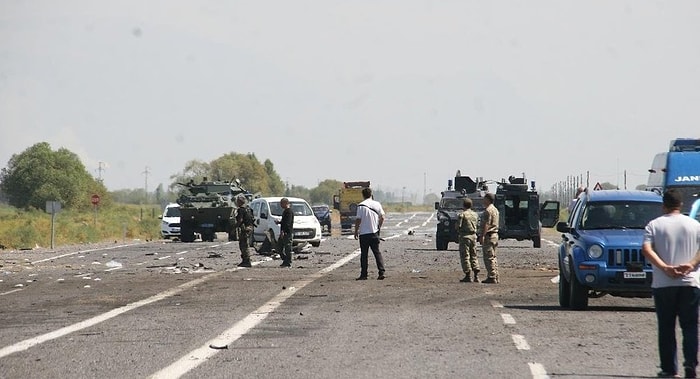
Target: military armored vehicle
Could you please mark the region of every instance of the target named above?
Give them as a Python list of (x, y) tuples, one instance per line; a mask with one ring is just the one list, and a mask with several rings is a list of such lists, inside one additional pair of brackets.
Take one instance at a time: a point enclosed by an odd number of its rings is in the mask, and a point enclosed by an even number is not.
[(235, 227), (235, 211), (237, 207), (235, 201), (236, 196), (243, 194), (250, 201), (254, 196), (242, 187), (238, 179), (232, 182), (210, 181), (205, 180), (198, 184), (191, 181), (185, 184), (177, 183), (184, 187), (176, 203), (180, 204), (180, 241), (185, 242), (194, 242), (198, 233), (203, 241), (213, 241), (216, 237), (216, 232), (223, 232), (228, 233), (228, 240), (233, 241), (238, 239), (238, 231)]
[(558, 222), (560, 205), (559, 201), (546, 201), (540, 205), (540, 197), (535, 188), (535, 181), (531, 182), (529, 189), (525, 179), (512, 176), (507, 181), (503, 180), (497, 185), (494, 204), (499, 212), (499, 239), (531, 240), (535, 248), (541, 247), (541, 227), (552, 227)]
[(473, 204), (471, 208), (479, 214), (485, 209), (483, 198), (488, 188), (485, 181), (480, 177), (475, 180), (468, 176), (462, 176), (459, 171), (454, 178), (454, 188), (452, 180), (448, 180), (448, 185), (447, 190), (441, 192), (441, 200), (435, 203), (435, 209), (437, 210), (436, 245), (436, 250), (447, 250), (448, 246), (450, 242), (458, 243), (458, 236), (456, 226), (457, 219), (460, 213), (463, 212), (463, 206), (464, 198), (470, 198)]

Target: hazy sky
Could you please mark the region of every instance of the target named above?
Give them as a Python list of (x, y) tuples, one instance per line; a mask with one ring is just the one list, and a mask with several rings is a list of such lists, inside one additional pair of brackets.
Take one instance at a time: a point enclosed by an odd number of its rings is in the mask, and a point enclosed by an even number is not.
[(0, 167), (4, 167), (11, 156), (42, 140), (50, 143), (54, 150), (64, 146), (79, 155), (88, 170), (97, 176), (98, 162), (105, 162), (104, 181), (110, 190), (144, 187), (147, 166), (149, 191), (183, 169), (189, 159), (211, 160), (229, 152), (254, 153), (261, 162), (269, 158), (284, 181), (313, 188), (321, 179), (371, 180), (374, 187), (421, 198), (424, 191), (440, 192), (458, 168), (464, 174), (496, 179), (523, 173), (545, 190), (570, 175), (590, 174), (591, 180), (623, 184), (623, 171), (630, 187), (644, 183), (654, 154), (666, 149), (672, 137), (700, 137), (700, 1), (534, 1), (298, 0), (210, 1), (77, 1), (36, 1), (0, 0)]

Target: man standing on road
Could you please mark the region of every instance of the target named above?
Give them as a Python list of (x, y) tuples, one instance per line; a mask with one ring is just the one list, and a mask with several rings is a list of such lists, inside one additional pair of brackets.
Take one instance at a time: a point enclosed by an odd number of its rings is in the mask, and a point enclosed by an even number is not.
[(283, 262), (279, 267), (291, 267), (292, 255), (292, 243), (293, 233), (294, 215), (290, 207), (289, 200), (285, 197), (280, 200), (280, 205), (283, 209), (280, 225), (280, 234), (278, 244), (279, 244), (278, 248), (280, 256)]
[[(464, 211), (459, 215), (456, 225), (458, 233), (459, 250), (461, 267), (465, 275), (461, 282), (479, 282), (478, 275), (479, 271), (479, 265), (476, 250), (477, 231), (478, 217), (477, 213), (472, 210), (472, 200), (466, 197), (463, 201), (463, 207)], [(474, 279), (471, 278), (471, 272), (474, 272)]]
[(581, 186), (577, 188), (576, 193), (576, 194), (573, 199), (570, 200), (567, 210), (568, 208), (569, 215), (571, 214), (580, 194), (584, 192), (586, 190)]
[(678, 377), (676, 331), (676, 319), (678, 319), (682, 332), (682, 346), (684, 358), (683, 364), (686, 378), (696, 378), (698, 346), (698, 310), (700, 295), (698, 280), (698, 265), (700, 265), (700, 223), (680, 213), (682, 202), (682, 194), (670, 188), (663, 195), (663, 210), (665, 214), (649, 222), (646, 226), (642, 252), (653, 266), (652, 290), (657, 317), (658, 345), (661, 372), (657, 373), (657, 377)]
[(486, 206), (482, 216), (482, 230), (478, 241), (482, 244), (483, 258), (488, 275), (487, 279), (483, 280), (482, 283), (491, 284), (498, 283), (499, 280), (496, 253), (496, 249), (498, 245), (499, 216), (499, 212), (493, 204), (495, 197), (491, 192), (484, 195), (484, 203)]
[(236, 197), (237, 212), (236, 210), (236, 223), (235, 227), (238, 228), (239, 233), (238, 238), (242, 261), (238, 265), (238, 267), (252, 267), (249, 249), (250, 237), (253, 230), (253, 221), (252, 214), (244, 196), (240, 195)]
[(358, 204), (354, 232), (354, 238), (359, 239), (361, 254), (360, 260), (361, 266), (361, 271), (360, 276), (355, 280), (366, 280), (368, 275), (368, 251), (371, 248), (375, 258), (378, 270), (378, 280), (385, 280), (385, 270), (382, 255), (379, 248), (380, 239), (379, 235), (381, 227), (384, 221), (384, 211), (380, 203), (372, 199), (372, 190), (369, 188), (363, 188), (362, 193), (364, 200)]

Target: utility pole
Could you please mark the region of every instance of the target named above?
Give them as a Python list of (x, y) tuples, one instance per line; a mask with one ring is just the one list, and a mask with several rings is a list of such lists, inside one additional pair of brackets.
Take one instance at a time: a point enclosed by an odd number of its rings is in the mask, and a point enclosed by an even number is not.
[(103, 181), (102, 176), (102, 172), (105, 170), (103, 166), (104, 166), (104, 162), (100, 161), (98, 163), (98, 170), (97, 168), (98, 174), (98, 180), (101, 184)]
[(145, 178), (145, 183), (144, 187), (145, 193), (145, 203), (148, 204), (148, 176), (150, 173), (149, 167), (147, 166), (146, 165), (145, 170), (142, 174), (144, 174)]

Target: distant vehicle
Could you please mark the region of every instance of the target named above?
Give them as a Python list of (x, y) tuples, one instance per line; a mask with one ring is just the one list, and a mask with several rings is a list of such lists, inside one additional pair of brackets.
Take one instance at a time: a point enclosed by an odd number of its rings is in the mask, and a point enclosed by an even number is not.
[(237, 207), (234, 200), (236, 196), (243, 195), (250, 201), (254, 196), (243, 188), (238, 180), (233, 182), (209, 181), (205, 179), (197, 185), (192, 181), (186, 184), (177, 183), (184, 187), (177, 201), (180, 206), (181, 217), (180, 230), (180, 241), (185, 242), (194, 242), (196, 233), (201, 236), (202, 241), (213, 241), (216, 237), (216, 232), (224, 232), (228, 234), (228, 241), (234, 241), (238, 239), (238, 231), (235, 227), (235, 211)]
[(354, 182), (344, 182), (343, 187), (339, 190), (338, 194), (334, 196), (334, 208), (339, 211), (340, 218), (341, 230), (349, 230), (354, 224), (357, 211), (357, 205), (364, 200), (362, 193), (362, 189), (370, 187), (370, 181), (356, 181)]
[(662, 214), (662, 197), (651, 191), (604, 190), (591, 191), (586, 190), (579, 197), (567, 222), (559, 222), (555, 228), (563, 235), (558, 254), (559, 274), (559, 302), (562, 307), (578, 310), (586, 310), (590, 299), (607, 295), (625, 297), (651, 297), (652, 268), (651, 263), (647, 262), (642, 252), (644, 229), (648, 222)]
[(169, 203), (164, 209), (163, 214), (158, 217), (161, 219), (161, 236), (163, 239), (178, 238), (180, 237), (180, 205), (176, 203)]
[[(261, 197), (253, 200), (250, 205), (253, 212), (254, 222), (253, 243), (268, 240), (275, 245), (280, 233), (280, 225), (283, 209), (280, 204), (281, 197)], [(290, 203), (290, 207), (294, 215), (293, 236), (292, 238), (294, 246), (307, 242), (316, 247), (320, 246), (322, 237), (321, 226), (309, 204), (304, 199), (292, 197), (287, 197)]]
[(560, 202), (550, 200), (540, 204), (540, 197), (535, 188), (535, 182), (531, 182), (531, 186), (528, 190), (525, 178), (519, 178), (511, 176), (508, 182), (503, 181), (499, 183), (496, 191), (494, 205), (499, 211), (499, 239), (531, 240), (535, 248), (541, 248), (541, 227), (554, 227), (559, 219)]
[(316, 217), (321, 225), (322, 231), (325, 226), (327, 233), (331, 234), (331, 215), (332, 211), (328, 205), (324, 204), (320, 204), (316, 205), (312, 205), (312, 209)]
[(458, 243), (458, 235), (456, 227), (457, 218), (463, 210), (463, 203), (465, 198), (470, 198), (472, 201), (472, 209), (480, 215), (485, 208), (483, 197), (488, 188), (485, 182), (480, 177), (475, 180), (468, 176), (464, 176), (458, 171), (454, 179), (454, 189), (453, 186), (453, 181), (449, 178), (447, 189), (441, 192), (441, 200), (434, 205), (437, 212), (437, 220), (435, 241), (437, 250), (447, 250), (448, 246), (450, 242)]
[(652, 162), (652, 166), (649, 170), (649, 176), (647, 184), (647, 190), (661, 194), (667, 189), (674, 188), (680, 191), (683, 197), (683, 204), (682, 213), (688, 214), (693, 203), (700, 194), (700, 139), (686, 138), (678, 138), (671, 141), (667, 152), (657, 153)]

